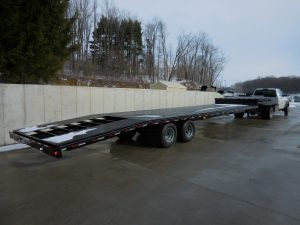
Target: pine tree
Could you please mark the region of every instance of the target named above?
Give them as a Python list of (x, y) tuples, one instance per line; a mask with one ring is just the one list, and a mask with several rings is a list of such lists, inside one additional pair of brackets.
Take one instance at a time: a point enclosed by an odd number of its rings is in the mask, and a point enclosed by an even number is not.
[(5, 82), (26, 83), (31, 83), (46, 82), (55, 76), (58, 71), (62, 68), (63, 64), (66, 59), (74, 49), (70, 44), (71, 38), (71, 27), (73, 19), (66, 18), (66, 13), (68, 6), (68, 0), (52, 0), (48, 1), (32, 0), (16, 0), (12, 2), (8, 0), (3, 0), (0, 6), (0, 29), (2, 32), (0, 40), (0, 79)]
[(90, 46), (93, 57), (95, 63), (99, 65), (105, 74), (116, 74), (120, 75), (122, 74), (131, 76), (138, 74), (138, 57), (142, 54), (143, 50), (142, 41), (142, 34), (141, 23), (138, 21), (130, 19), (120, 19), (113, 17), (108, 17), (102, 16), (93, 34), (93, 39)]

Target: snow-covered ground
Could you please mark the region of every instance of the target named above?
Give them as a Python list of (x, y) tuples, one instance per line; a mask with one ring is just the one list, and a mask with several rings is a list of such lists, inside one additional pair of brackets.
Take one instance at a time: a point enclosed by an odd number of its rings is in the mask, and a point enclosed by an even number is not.
[(0, 148), (0, 152), (4, 152), (16, 150), (27, 148), (30, 146), (23, 144), (12, 144), (14, 145), (10, 145), (2, 146)]
[(300, 107), (300, 102), (290, 102), (290, 108)]

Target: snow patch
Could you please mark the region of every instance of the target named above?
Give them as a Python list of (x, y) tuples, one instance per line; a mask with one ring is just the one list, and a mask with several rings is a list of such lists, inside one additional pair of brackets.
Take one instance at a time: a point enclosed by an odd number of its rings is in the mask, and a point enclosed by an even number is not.
[(88, 129), (76, 132), (73, 132), (62, 135), (52, 137), (44, 139), (42, 140), (49, 141), (55, 143), (59, 143), (73, 139), (74, 137), (79, 135), (83, 135), (90, 131), (97, 129), (95, 128), (91, 129)]
[(293, 108), (300, 107), (300, 102), (290, 102), (290, 106), (288, 107)]
[(160, 118), (163, 116), (157, 115), (141, 115), (137, 116), (134, 116), (139, 118), (142, 117), (155, 118)]
[(193, 113), (196, 113), (205, 111), (217, 109), (230, 107), (237, 106), (244, 106), (246, 105), (241, 105), (227, 104), (217, 104), (217, 106), (221, 106), (222, 107), (212, 108), (207, 108), (198, 110)]
[(15, 144), (11, 145), (8, 145), (0, 147), (0, 152), (5, 152), (17, 150), (26, 148), (30, 147), (30, 146), (23, 144)]
[(31, 132), (39, 130), (48, 128), (53, 127), (58, 125), (49, 125), (44, 127), (38, 127), (36, 126), (25, 128), (18, 131), (24, 133)]

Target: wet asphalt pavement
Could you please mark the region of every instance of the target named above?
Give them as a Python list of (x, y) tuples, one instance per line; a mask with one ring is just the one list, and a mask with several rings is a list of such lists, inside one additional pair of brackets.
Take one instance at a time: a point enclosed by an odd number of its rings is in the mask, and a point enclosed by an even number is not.
[(114, 139), (65, 153), (63, 158), (58, 160), (31, 148), (12, 152), (0, 153), (0, 225), (7, 225), (59, 225), (179, 225), (202, 224), (215, 225), (219, 224), (266, 225), (300, 225), (300, 106), (291, 110), (288, 119), (280, 112), (270, 121), (255, 118), (235, 119), (230, 116), (197, 122), (197, 134), (193, 141), (185, 144), (179, 143), (168, 149), (160, 149), (149, 146), (142, 146), (136, 143), (119, 143)]

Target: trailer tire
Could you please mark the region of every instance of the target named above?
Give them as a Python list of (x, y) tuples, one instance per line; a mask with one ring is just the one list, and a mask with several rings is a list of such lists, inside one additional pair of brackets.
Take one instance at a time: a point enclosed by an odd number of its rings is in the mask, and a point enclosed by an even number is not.
[(234, 114), (235, 118), (238, 119), (245, 117), (244, 116), (244, 112), (240, 113), (238, 113)]
[(196, 129), (195, 130), (195, 126), (193, 122), (188, 120), (188, 121), (181, 123), (177, 126), (178, 134), (177, 140), (181, 142), (189, 142), (194, 138)]
[(128, 141), (130, 140), (135, 136), (136, 132), (136, 131), (128, 131), (130, 132), (126, 132), (119, 134), (121, 135), (118, 135), (119, 140), (124, 141)]
[(176, 142), (177, 138), (177, 130), (176, 126), (172, 123), (167, 123), (169, 124), (165, 124), (160, 131), (159, 142), (160, 147), (167, 148), (171, 146)]

